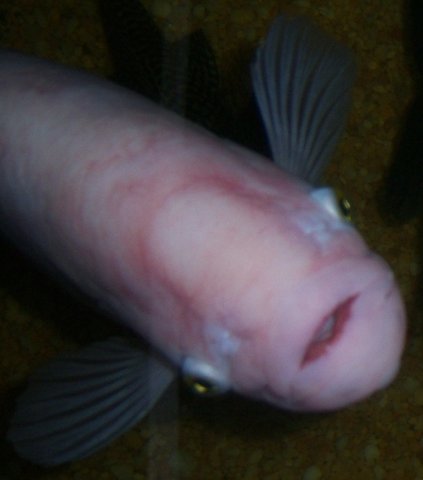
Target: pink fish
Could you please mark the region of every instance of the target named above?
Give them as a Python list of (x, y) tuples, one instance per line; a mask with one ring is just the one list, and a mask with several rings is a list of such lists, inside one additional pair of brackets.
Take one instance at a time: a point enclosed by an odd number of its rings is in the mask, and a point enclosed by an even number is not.
[(278, 18), (252, 64), (253, 85), (276, 163), (218, 137), (134, 93), (99, 78), (39, 59), (8, 52), (0, 54), (0, 217), (3, 230), (33, 254), (58, 271), (161, 353), (154, 356), (123, 339), (111, 339), (55, 360), (35, 374), (18, 403), (8, 436), (19, 454), (38, 464), (53, 465), (87, 456), (138, 422), (171, 382), (177, 368), (200, 393), (232, 391), (291, 410), (314, 411), (337, 409), (362, 399), (389, 384), (398, 371), (405, 335), (405, 313), (393, 273), (380, 257), (371, 252), (352, 225), (345, 220), (330, 189), (314, 187), (342, 131), (349, 100), (354, 68), (350, 54), (304, 19)]

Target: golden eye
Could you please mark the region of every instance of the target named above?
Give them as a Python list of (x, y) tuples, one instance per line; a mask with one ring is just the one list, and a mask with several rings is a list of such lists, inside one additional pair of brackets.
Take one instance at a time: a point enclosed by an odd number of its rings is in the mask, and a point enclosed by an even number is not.
[(214, 384), (210, 381), (206, 379), (187, 375), (184, 377), (184, 381), (193, 393), (203, 396), (211, 396), (216, 395), (222, 392), (222, 390), (219, 386)]
[(341, 190), (335, 187), (334, 191), (336, 196), (336, 200), (340, 215), (342, 216), (343, 220), (348, 222), (352, 222), (352, 208), (351, 204), (344, 194), (345, 193)]
[(350, 203), (338, 189), (332, 189), (328, 187), (320, 187), (311, 191), (310, 195), (313, 200), (319, 204), (322, 209), (338, 220), (348, 222), (352, 222), (352, 209)]
[(185, 383), (193, 393), (203, 396), (212, 396), (224, 393), (230, 388), (228, 381), (225, 375), (222, 375), (222, 372), (207, 362), (198, 359), (194, 357), (186, 357), (181, 364), (182, 377)]
[(345, 197), (341, 196), (338, 195), (338, 202), (339, 208), (344, 219), (349, 222), (352, 222), (352, 208), (350, 203)]

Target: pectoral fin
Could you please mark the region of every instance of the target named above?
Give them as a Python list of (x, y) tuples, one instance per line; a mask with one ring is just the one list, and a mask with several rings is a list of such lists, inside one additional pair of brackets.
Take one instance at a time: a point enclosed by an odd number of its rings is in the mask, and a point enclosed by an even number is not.
[(352, 86), (355, 75), (355, 67), (351, 53), (303, 17), (280, 16), (275, 20), (263, 45), (258, 49), (251, 69), (254, 91), (271, 147), (273, 160), (287, 171), (312, 183), (317, 183), (336, 145), (343, 130), (349, 105)]
[(8, 436), (19, 455), (34, 463), (49, 466), (57, 465), (88, 456), (134, 426), (142, 417), (146, 415), (174, 378), (174, 372), (170, 366), (143, 351), (128, 340), (114, 337), (104, 341), (95, 343), (78, 352), (62, 356), (41, 368), (31, 377), (27, 389), (18, 400), (16, 410), (12, 418)]

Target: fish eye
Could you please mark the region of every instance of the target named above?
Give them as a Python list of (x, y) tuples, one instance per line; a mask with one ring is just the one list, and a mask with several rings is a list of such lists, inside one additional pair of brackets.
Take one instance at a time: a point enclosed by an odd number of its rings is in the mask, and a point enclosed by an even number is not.
[(211, 396), (220, 394), (222, 392), (218, 385), (213, 384), (209, 379), (200, 378), (186, 375), (184, 378), (185, 383), (192, 392), (198, 395), (203, 396)]
[(348, 222), (352, 222), (352, 208), (350, 203), (347, 198), (346, 198), (338, 193), (337, 192), (338, 204), (339, 208), (342, 215), (344, 219)]
[(228, 382), (220, 372), (209, 364), (200, 360), (190, 357), (186, 357), (181, 365), (184, 383), (186, 384), (193, 393), (203, 396), (212, 396), (220, 394), (228, 390), (229, 386)]
[(321, 188), (318, 188), (312, 191), (310, 195), (320, 206), (330, 214), (336, 218), (340, 219), (347, 222), (352, 222), (352, 210), (350, 202), (343, 196), (341, 192), (332, 190), (332, 189), (325, 187)]

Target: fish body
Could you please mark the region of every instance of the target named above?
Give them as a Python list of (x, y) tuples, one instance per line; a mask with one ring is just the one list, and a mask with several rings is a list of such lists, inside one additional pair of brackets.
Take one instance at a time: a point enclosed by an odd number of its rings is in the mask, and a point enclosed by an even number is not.
[[(260, 51), (253, 69), (254, 86), (276, 163), (223, 139), (134, 93), (102, 79), (42, 60), (8, 52), (0, 54), (0, 217), (3, 230), (36, 257), (58, 271), (137, 334), (148, 340), (165, 357), (152, 359), (149, 368), (142, 368), (145, 356), (120, 341), (97, 345), (78, 356), (65, 357), (36, 373), (19, 403), (8, 435), (19, 453), (37, 463), (52, 465), (88, 455), (131, 426), (144, 415), (171, 380), (174, 366), (185, 375), (214, 386), (217, 391), (229, 390), (291, 410), (329, 410), (346, 406), (389, 384), (398, 370), (405, 334), (404, 308), (392, 272), (382, 258), (371, 252), (352, 225), (341, 217), (330, 190), (313, 186), (341, 130), (349, 95), (350, 58), (308, 24), (280, 18)], [(285, 94), (275, 91), (279, 75)], [(116, 405), (125, 411), (124, 419), (115, 410)]]

